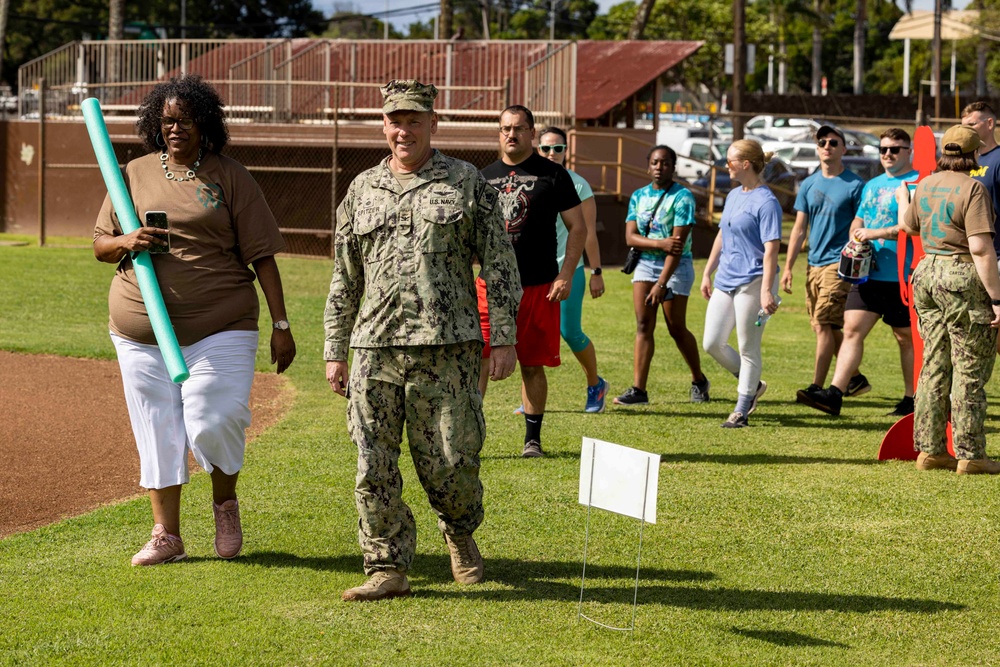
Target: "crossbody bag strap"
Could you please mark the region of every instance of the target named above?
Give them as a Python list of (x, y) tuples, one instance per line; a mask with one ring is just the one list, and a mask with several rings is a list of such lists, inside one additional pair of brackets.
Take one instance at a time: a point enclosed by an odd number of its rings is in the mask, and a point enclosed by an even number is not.
[[(649, 219), (649, 225), (647, 228), (647, 232), (640, 235), (644, 236), (648, 236), (649, 227), (651, 227), (652, 223), (655, 219), (656, 214), (662, 202), (668, 191), (664, 191), (659, 198), (655, 206)], [(672, 209), (673, 203), (672, 201), (671, 207)]]

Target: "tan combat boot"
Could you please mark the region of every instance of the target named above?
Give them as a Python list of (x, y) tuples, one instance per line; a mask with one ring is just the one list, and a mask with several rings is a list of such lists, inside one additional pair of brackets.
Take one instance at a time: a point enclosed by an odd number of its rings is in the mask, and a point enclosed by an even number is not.
[(1000, 461), (996, 461), (986, 458), (981, 459), (977, 459), (959, 460), (956, 472), (961, 475), (972, 474), (988, 474), (993, 475), (1000, 474)]
[(411, 596), (411, 592), (406, 575), (401, 571), (394, 569), (378, 570), (370, 577), (368, 581), (360, 586), (346, 590), (342, 595), (342, 601), (374, 601), (399, 597)]
[(923, 470), (944, 469), (954, 471), (958, 468), (958, 460), (947, 454), (934, 455), (921, 452), (918, 456), (915, 466), (917, 470)]
[(454, 580), (461, 584), (475, 584), (482, 581), (484, 574), (484, 563), (475, 541), (471, 535), (465, 536), (455, 536), (445, 533), (444, 537), (450, 553), (451, 567)]

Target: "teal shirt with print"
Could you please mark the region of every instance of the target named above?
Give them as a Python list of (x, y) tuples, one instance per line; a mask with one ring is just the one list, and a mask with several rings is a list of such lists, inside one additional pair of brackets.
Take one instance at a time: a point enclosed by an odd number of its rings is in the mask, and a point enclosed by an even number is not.
[[(898, 206), (895, 196), (896, 191), (902, 183), (915, 181), (918, 177), (918, 172), (914, 170), (898, 176), (892, 176), (886, 173), (874, 178), (867, 183), (863, 189), (861, 203), (856, 215), (863, 220), (864, 227), (870, 229), (882, 229), (894, 226), (898, 223)], [(871, 241), (874, 252), (874, 262), (869, 274), (869, 279), (878, 281), (899, 282), (898, 257), (898, 240), (876, 239)], [(912, 259), (912, 244), (907, 243), (904, 267), (909, 267)]]
[[(635, 221), (639, 233), (651, 239), (665, 239), (671, 236), (675, 227), (690, 226), (695, 225), (695, 200), (690, 190), (674, 182), (663, 198), (657, 209), (657, 202), (665, 191), (654, 189), (652, 183), (636, 191), (631, 195), (626, 222)], [(641, 259), (660, 260), (667, 256), (665, 251), (644, 249), (641, 254)], [(688, 234), (681, 256), (691, 258), (692, 235)], [(651, 219), (655, 210), (655, 219)]]
[[(560, 214), (556, 218), (557, 250), (557, 261), (561, 271), (565, 258), (566, 248), (569, 232)], [(592, 189), (588, 182), (572, 170), (566, 169), (573, 182), (581, 202), (594, 196)], [(577, 268), (584, 266), (584, 257), (582, 253), (577, 264)]]

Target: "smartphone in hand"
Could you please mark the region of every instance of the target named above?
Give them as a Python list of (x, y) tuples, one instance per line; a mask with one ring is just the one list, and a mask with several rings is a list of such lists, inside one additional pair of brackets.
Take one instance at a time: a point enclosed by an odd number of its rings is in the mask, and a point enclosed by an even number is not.
[(168, 243), (165, 245), (158, 244), (151, 246), (148, 252), (151, 254), (164, 254), (170, 252), (170, 244), (169, 225), (166, 212), (162, 211), (145, 211), (145, 225), (148, 227), (155, 227), (164, 230), (162, 237)]

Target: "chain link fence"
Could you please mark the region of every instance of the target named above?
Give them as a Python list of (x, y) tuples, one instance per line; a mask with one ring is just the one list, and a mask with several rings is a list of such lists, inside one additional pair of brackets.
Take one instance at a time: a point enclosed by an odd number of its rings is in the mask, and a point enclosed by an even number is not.
[[(338, 148), (333, 145), (270, 146), (244, 141), (233, 141), (223, 153), (245, 166), (260, 186), (284, 237), (288, 253), (296, 255), (330, 257), (336, 209), (354, 177), (376, 165), (389, 154), (388, 148)], [(44, 217), (40, 236), (51, 244), (60, 236), (77, 237), (90, 236), (105, 190), (96, 164), (48, 162), (44, 166), (45, 187), (41, 189), (40, 211)], [(498, 158), (496, 150), (459, 149), (446, 151), (449, 155), (472, 163), (480, 169)], [(111, 143), (122, 168), (130, 161), (146, 154), (145, 148), (138, 142), (116, 140)], [(82, 193), (77, 197), (69, 197), (78, 204), (68, 209), (63, 183), (77, 183), (82, 179), (93, 181), (93, 188), (87, 188), (94, 196)], [(72, 217), (72, 224), (54, 224), (55, 219)], [(83, 211), (92, 208), (92, 216)], [(90, 206), (81, 206), (83, 199)]]

